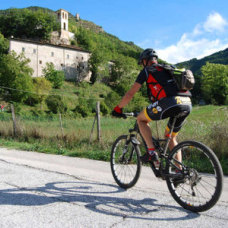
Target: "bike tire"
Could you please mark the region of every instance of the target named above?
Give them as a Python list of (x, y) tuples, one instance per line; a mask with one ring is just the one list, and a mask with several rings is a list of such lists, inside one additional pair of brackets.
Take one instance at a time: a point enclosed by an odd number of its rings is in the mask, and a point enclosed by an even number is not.
[[(168, 188), (172, 196), (176, 202), (186, 209), (195, 212), (200, 212), (208, 210), (214, 206), (219, 199), (222, 191), (223, 183), (223, 172), (219, 160), (211, 149), (205, 145), (199, 142), (193, 141), (184, 141), (177, 145), (171, 152), (169, 156), (169, 161), (166, 167), (166, 173), (168, 173), (166, 180)], [(179, 165), (175, 157), (178, 152), (181, 151), (182, 159), (181, 163)], [(179, 168), (179, 178), (175, 177), (177, 168)], [(185, 170), (185, 174), (183, 174), (183, 170)], [(174, 176), (172, 175), (174, 172)]]
[[(127, 141), (127, 135), (122, 135), (117, 138), (112, 147), (110, 160), (111, 170), (113, 176), (117, 184), (122, 188), (126, 189), (130, 188), (134, 186), (138, 180), (141, 172), (140, 151), (139, 147), (131, 142), (132, 141)], [(123, 155), (123, 154), (124, 148), (126, 152), (124, 156)]]

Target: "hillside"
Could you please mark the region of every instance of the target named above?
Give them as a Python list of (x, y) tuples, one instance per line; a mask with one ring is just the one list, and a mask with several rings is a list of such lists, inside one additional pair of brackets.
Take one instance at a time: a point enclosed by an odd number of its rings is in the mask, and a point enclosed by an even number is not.
[[(76, 41), (75, 45), (83, 48), (93, 52), (95, 46), (98, 49), (102, 50), (108, 60), (113, 60), (118, 59), (117, 55), (121, 55), (137, 59), (138, 55), (143, 50), (132, 42), (128, 42), (120, 40), (119, 38), (111, 34), (105, 32), (102, 27), (92, 22), (83, 19), (77, 20), (75, 16), (69, 13), (69, 31), (76, 34)], [(199, 59), (194, 58), (188, 61), (182, 62), (175, 64), (179, 67), (183, 67), (191, 69), (195, 74), (200, 73), (200, 69), (206, 62), (224, 64), (228, 64), (228, 49), (217, 52), (209, 56)], [(13, 10), (20, 14), (25, 10), (36, 11), (42, 11), (47, 13), (57, 18), (56, 12), (47, 8), (32, 6), (27, 8), (21, 9), (14, 9), (0, 10), (0, 15), (9, 15)], [(9, 29), (13, 29), (11, 25)], [(4, 32), (0, 30), (4, 36)], [(7, 31), (3, 31), (6, 33), (7, 35)]]
[(199, 74), (200, 72), (201, 67), (206, 64), (206, 62), (221, 64), (227, 65), (228, 63), (228, 47), (226, 50), (220, 51), (208, 56), (198, 60), (198, 59), (195, 58), (188, 61), (183, 62), (176, 64), (179, 67), (184, 67), (192, 70), (194, 74)]
[[(81, 48), (92, 53), (91, 62), (92, 68), (91, 72), (92, 72), (91, 82), (95, 82), (99, 74), (102, 78), (107, 76), (108, 69), (107, 67), (109, 62), (115, 62), (118, 66), (116, 67), (126, 68), (121, 75), (125, 75), (130, 71), (126, 69), (131, 69), (131, 73), (138, 71), (137, 59), (142, 50), (142, 49), (130, 41), (122, 41), (117, 37), (104, 31), (102, 27), (90, 21), (75, 17), (77, 16), (69, 13), (69, 31), (75, 35), (75, 39), (71, 41), (71, 45)], [(0, 32), (4, 37), (8, 39), (12, 36), (15, 38), (19, 38), (33, 40), (38, 40), (46, 42), (51, 42), (51, 37), (52, 31), (60, 31), (60, 26), (56, 12), (47, 8), (32, 6), (30, 7), (21, 9), (13, 8), (4, 10), (0, 10)], [(104, 73), (98, 72), (100, 69), (104, 69)]]

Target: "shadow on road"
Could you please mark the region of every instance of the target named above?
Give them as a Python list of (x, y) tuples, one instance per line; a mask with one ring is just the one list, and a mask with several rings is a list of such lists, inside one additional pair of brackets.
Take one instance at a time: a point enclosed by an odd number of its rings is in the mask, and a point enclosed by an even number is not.
[[(198, 218), (201, 215), (184, 210), (180, 207), (166, 204), (161, 204), (155, 199), (150, 198), (138, 199), (129, 198), (129, 194), (125, 194), (126, 191), (114, 185), (104, 184), (85, 181), (73, 181), (71, 182), (57, 182), (47, 183), (45, 186), (33, 188), (21, 188), (18, 186), (11, 185), (12, 188), (0, 190), (0, 205), (38, 206), (50, 204), (57, 202), (63, 202), (77, 205), (78, 206), (82, 206), (94, 212), (99, 213), (126, 218), (131, 218), (147, 220), (164, 220), (168, 221), (173, 220), (184, 220)], [(160, 212), (164, 211), (164, 213)]]

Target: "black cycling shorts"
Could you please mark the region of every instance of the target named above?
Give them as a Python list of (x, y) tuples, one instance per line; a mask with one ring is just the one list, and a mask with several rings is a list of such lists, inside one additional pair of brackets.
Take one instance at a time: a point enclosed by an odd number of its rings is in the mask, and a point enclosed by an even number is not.
[(181, 128), (186, 118), (192, 110), (192, 106), (190, 97), (176, 96), (172, 96), (174, 97), (167, 97), (153, 103), (148, 106), (144, 111), (144, 113), (146, 117), (149, 121), (154, 120), (159, 120), (167, 118), (169, 118), (168, 125), (166, 126), (170, 129), (172, 125), (172, 122), (175, 116), (176, 116), (180, 113), (184, 112), (184, 115), (181, 116), (177, 118), (176, 123), (175, 123), (173, 132), (178, 132)]

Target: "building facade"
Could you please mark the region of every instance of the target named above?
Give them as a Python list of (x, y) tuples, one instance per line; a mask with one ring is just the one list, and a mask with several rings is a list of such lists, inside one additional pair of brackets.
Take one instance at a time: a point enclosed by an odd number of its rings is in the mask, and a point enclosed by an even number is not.
[(30, 40), (19, 39), (11, 38), (9, 51), (13, 51), (19, 54), (23, 53), (26, 58), (31, 59), (29, 64), (33, 71), (33, 77), (39, 77), (43, 75), (43, 70), (46, 66), (47, 63), (53, 63), (56, 70), (64, 70), (65, 74), (67, 80), (79, 81), (84, 80), (89, 80), (91, 74), (89, 70), (88, 63), (90, 56), (90, 52), (81, 49), (77, 47), (68, 45), (68, 44), (73, 34), (68, 32), (68, 12), (62, 9), (57, 11), (58, 18), (61, 24), (61, 30), (58, 36), (58, 44), (54, 43), (46, 43)]

